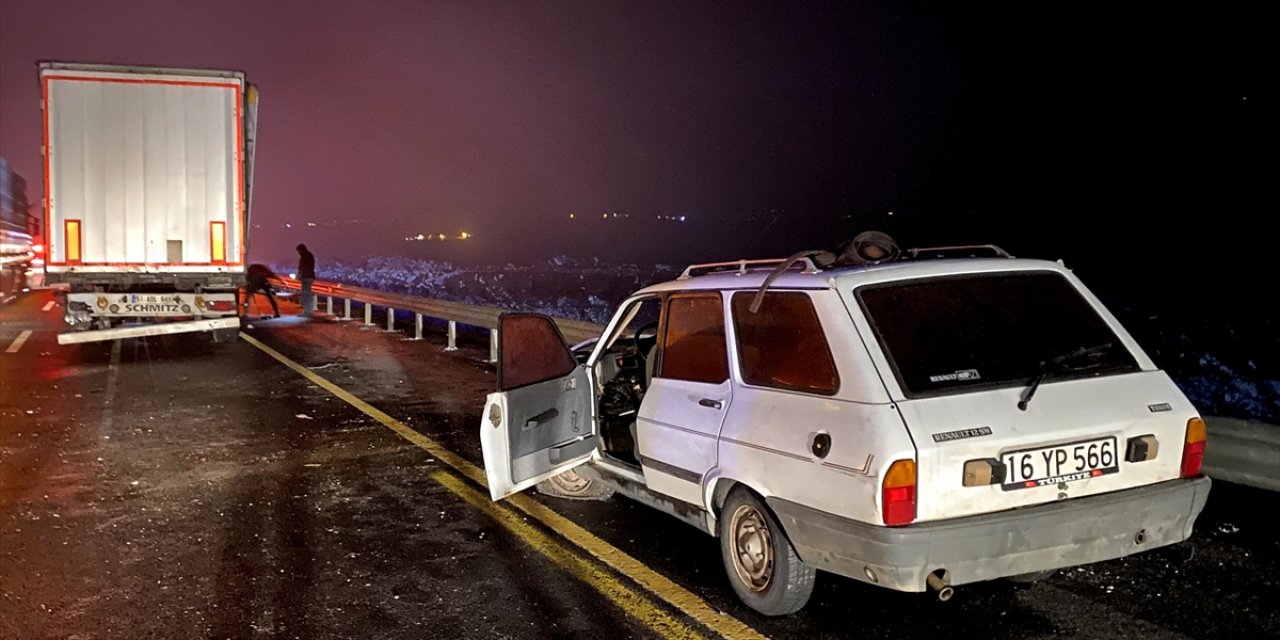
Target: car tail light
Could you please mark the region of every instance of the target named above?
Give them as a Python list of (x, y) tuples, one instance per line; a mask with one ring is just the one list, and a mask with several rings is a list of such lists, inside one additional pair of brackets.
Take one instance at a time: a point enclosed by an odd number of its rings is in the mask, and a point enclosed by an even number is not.
[(882, 485), (883, 520), (886, 525), (893, 526), (909, 524), (916, 518), (916, 466), (913, 460), (898, 460), (891, 464), (884, 477)]
[(206, 309), (210, 311), (231, 311), (235, 309), (234, 301), (224, 300), (211, 300), (206, 302)]
[(1181, 467), (1181, 476), (1185, 478), (1199, 476), (1201, 473), (1207, 437), (1206, 428), (1203, 418), (1195, 417), (1187, 421)]

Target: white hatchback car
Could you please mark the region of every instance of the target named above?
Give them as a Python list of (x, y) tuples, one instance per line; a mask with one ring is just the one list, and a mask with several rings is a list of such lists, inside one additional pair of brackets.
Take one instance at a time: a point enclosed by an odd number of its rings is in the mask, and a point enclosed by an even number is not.
[(768, 616), (792, 613), (808, 602), (817, 569), (897, 590), (952, 596), (952, 586), (1005, 577), (1030, 582), (1061, 568), (1117, 558), (1186, 540), (1207, 499), (1211, 481), (1200, 473), (1207, 433), (1196, 409), (1089, 290), (1061, 263), (1013, 258), (991, 246), (992, 256), (956, 258), (946, 251), (912, 250), (882, 264), (823, 268), (808, 257), (693, 266), (677, 279), (640, 290), (624, 302), (600, 338), (574, 355), (551, 318), (530, 314), (505, 314), (499, 328), (499, 391), (489, 396), (480, 431), (491, 498), (497, 500), (540, 483), (561, 495), (591, 497), (620, 492), (718, 536), (729, 581), (743, 602)]

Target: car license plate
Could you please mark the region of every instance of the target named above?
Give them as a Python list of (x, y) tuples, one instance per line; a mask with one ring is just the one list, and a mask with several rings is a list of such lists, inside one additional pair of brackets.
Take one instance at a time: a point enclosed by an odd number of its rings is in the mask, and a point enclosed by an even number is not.
[(1002, 453), (1001, 460), (1005, 468), (1005, 477), (1001, 487), (1005, 490), (1014, 490), (1056, 485), (1060, 483), (1082, 480), (1118, 472), (1119, 468), (1116, 438), (1110, 437), (1055, 446)]

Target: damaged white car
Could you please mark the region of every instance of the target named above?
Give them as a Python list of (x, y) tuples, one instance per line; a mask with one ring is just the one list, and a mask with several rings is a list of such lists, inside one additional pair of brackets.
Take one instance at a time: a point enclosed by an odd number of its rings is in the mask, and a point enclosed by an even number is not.
[(934, 590), (945, 600), (956, 586), (993, 579), (1036, 580), (1061, 568), (1114, 559), (1187, 540), (1209, 494), (1210, 480), (1201, 473), (1207, 433), (1197, 410), (1090, 291), (1061, 263), (1013, 258), (991, 246), (900, 251), (892, 246), (847, 264), (829, 254), (807, 253), (785, 259), (690, 266), (678, 279), (639, 290), (624, 302), (599, 339), (573, 352), (550, 317), (508, 313), (499, 328), (499, 391), (488, 397), (480, 428), (491, 497), (497, 500), (540, 483), (552, 493), (588, 497), (622, 493), (718, 537), (729, 582), (745, 604), (766, 615), (792, 614), (808, 602), (817, 569), (903, 592)]

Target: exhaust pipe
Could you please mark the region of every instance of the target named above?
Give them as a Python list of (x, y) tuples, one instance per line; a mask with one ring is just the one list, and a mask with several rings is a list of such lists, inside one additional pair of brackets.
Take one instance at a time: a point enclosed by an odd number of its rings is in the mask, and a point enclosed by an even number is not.
[(954, 590), (945, 579), (938, 576), (937, 573), (932, 573), (927, 576), (927, 585), (937, 592), (940, 601), (948, 601), (954, 594)]

